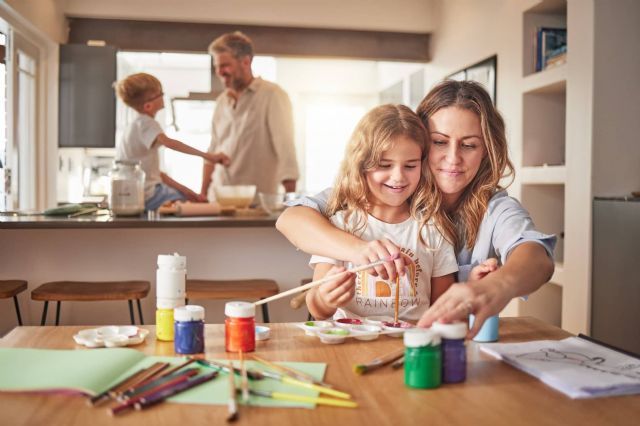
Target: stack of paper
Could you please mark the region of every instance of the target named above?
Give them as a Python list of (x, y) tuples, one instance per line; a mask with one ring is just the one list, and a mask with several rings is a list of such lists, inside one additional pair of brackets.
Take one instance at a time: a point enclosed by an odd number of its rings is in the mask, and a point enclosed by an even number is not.
[(481, 350), (506, 362), (536, 377), (546, 384), (573, 398), (591, 398), (604, 396), (623, 395), (640, 393), (640, 360), (623, 354), (577, 337), (571, 337), (560, 341), (551, 340), (504, 344), (498, 343), (481, 345)]

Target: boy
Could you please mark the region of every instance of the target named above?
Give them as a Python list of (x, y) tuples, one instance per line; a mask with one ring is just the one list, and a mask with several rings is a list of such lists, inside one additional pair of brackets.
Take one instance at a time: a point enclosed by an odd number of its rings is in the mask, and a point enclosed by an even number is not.
[(186, 154), (200, 156), (207, 162), (214, 164), (219, 163), (226, 166), (230, 163), (229, 157), (222, 153), (205, 153), (174, 139), (167, 137), (158, 122), (154, 120), (156, 113), (164, 107), (162, 85), (158, 79), (148, 73), (138, 73), (130, 76), (116, 83), (116, 92), (126, 105), (134, 109), (138, 114), (125, 131), (122, 139), (117, 146), (116, 160), (140, 160), (142, 169), (145, 173), (145, 210), (157, 210), (164, 202), (176, 200), (187, 200), (201, 202), (207, 202), (206, 197), (199, 195), (187, 187), (177, 182), (164, 173), (160, 171), (158, 149), (160, 145)]

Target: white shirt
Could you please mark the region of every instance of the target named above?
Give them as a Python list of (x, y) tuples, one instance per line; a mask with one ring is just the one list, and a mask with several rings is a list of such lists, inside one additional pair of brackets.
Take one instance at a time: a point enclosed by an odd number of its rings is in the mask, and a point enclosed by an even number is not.
[[(399, 246), (407, 268), (405, 276), (399, 278), (399, 319), (417, 321), (430, 305), (431, 295), (431, 278), (443, 276), (458, 271), (454, 249), (442, 236), (431, 222), (422, 230), (422, 235), (428, 246), (419, 241), (419, 222), (412, 218), (397, 224), (385, 223), (368, 214), (366, 228), (360, 237), (367, 241), (387, 238)], [(333, 318), (362, 318), (382, 315), (393, 316), (395, 299), (396, 282), (369, 275), (365, 270), (356, 274), (356, 294), (349, 304), (337, 310)], [(354, 266), (337, 260), (313, 255), (310, 262), (312, 266), (318, 263), (329, 263), (349, 267)], [(331, 222), (340, 229), (347, 229), (344, 222), (344, 212), (339, 212), (331, 218)]]
[(159, 163), (158, 145), (152, 146), (158, 135), (164, 133), (160, 124), (151, 117), (147, 115), (138, 113), (134, 120), (127, 126), (122, 138), (116, 146), (116, 160), (136, 160), (141, 162), (141, 168), (145, 173), (145, 200), (153, 196), (156, 184), (161, 183), (160, 168)]
[(279, 86), (258, 77), (242, 92), (236, 102), (226, 91), (218, 97), (213, 117), (211, 142), (208, 152), (223, 152), (231, 158), (231, 163), (227, 170), (231, 183), (221, 167), (215, 167), (213, 175), (213, 183), (220, 182), (224, 184), (256, 184), (258, 192), (277, 193), (281, 182), (288, 179), (297, 180), (299, 176), (298, 166), (295, 152), (292, 108), (288, 95)]

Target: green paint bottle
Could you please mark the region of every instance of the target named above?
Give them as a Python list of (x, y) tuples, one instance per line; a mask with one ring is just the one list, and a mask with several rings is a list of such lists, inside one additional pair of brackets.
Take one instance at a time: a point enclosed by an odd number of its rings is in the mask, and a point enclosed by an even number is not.
[(405, 375), (405, 386), (423, 389), (436, 388), (441, 384), (441, 370), (442, 366), (440, 342), (440, 336), (436, 333), (428, 329), (417, 328), (408, 330), (404, 332), (405, 355), (404, 367)]

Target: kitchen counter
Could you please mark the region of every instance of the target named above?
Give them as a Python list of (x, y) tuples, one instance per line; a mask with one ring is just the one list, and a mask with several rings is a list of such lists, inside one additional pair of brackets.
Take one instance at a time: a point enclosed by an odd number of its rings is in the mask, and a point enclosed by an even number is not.
[[(276, 280), (281, 291), (299, 286), (301, 280), (312, 276), (312, 270), (308, 267), (309, 256), (298, 250), (275, 229), (276, 216), (250, 216), (183, 217), (163, 216), (157, 219), (137, 218), (112, 218), (108, 216), (71, 218), (42, 216), (0, 216), (0, 279), (20, 279), (28, 281), (28, 290), (18, 295), (20, 305), (25, 325), (39, 325), (43, 303), (30, 300), (30, 291), (47, 281), (88, 281), (145, 280), (151, 282), (151, 290), (148, 297), (141, 301), (146, 324), (155, 323), (156, 296), (155, 283), (157, 255), (176, 253), (187, 257), (187, 274), (189, 278), (226, 280), (263, 278)], [(63, 302), (60, 319), (62, 325), (127, 324), (129, 319), (127, 302)], [(306, 317), (306, 309), (293, 310), (289, 306), (289, 299), (285, 298), (269, 304), (270, 317), (273, 322), (303, 321)], [(0, 337), (16, 325), (16, 318), (12, 299), (0, 299)], [(207, 322), (223, 323), (224, 319), (224, 301), (191, 300), (190, 303), (205, 306)], [(48, 324), (53, 324), (55, 309), (49, 308)]]
[(156, 228), (225, 228), (240, 227), (244, 228), (261, 227), (274, 227), (278, 214), (273, 215), (233, 216), (213, 216), (191, 217), (160, 216), (152, 219), (145, 217), (114, 217), (109, 215), (95, 216), (84, 216), (73, 218), (68, 218), (64, 216), (25, 215), (0, 215), (0, 229), (65, 229), (72, 228), (77, 229)]

